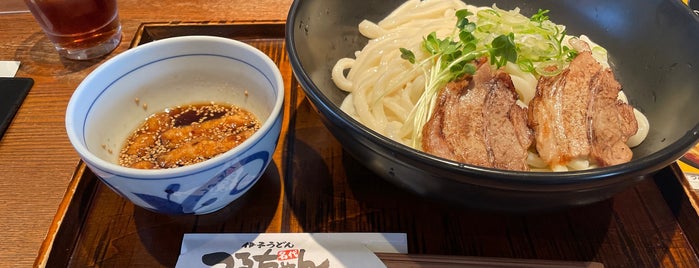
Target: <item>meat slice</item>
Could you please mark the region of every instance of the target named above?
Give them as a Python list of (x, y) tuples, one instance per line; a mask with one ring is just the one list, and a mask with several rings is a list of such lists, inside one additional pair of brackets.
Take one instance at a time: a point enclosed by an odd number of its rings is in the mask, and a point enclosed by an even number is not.
[[(458, 97), (462, 95), (462, 91), (466, 91), (469, 84), (470, 78), (469, 79), (459, 80), (447, 84), (445, 88), (439, 93), (436, 106), (430, 119), (423, 127), (422, 147), (424, 151), (432, 154), (438, 156), (456, 161), (456, 154), (452, 149), (452, 145), (446, 140), (444, 128), (445, 113), (450, 109), (458, 109), (459, 107), (448, 108), (458, 101)], [(462, 129), (466, 132), (474, 128), (479, 128), (479, 122), (472, 121)], [(485, 150), (483, 143), (478, 143), (473, 148), (476, 150), (480, 149), (484, 154)], [(453, 110), (450, 115), (459, 112)], [(472, 135), (478, 134), (478, 131)]]
[(439, 94), (437, 104), (432, 116), (423, 128), (422, 146), (424, 151), (442, 157), (467, 164), (513, 170), (528, 170), (527, 160), (527, 151), (532, 141), (532, 134), (527, 125), (527, 115), (526, 110), (516, 104), (517, 98), (510, 76), (502, 71), (497, 71), (494, 75), (487, 64), (482, 64), (473, 76), (461, 81), (449, 83)]
[(491, 76), (489, 67), (485, 64), (474, 75), (471, 82), (465, 87), (458, 88), (454, 86), (448, 86), (444, 96), (445, 100), (444, 106), (437, 109), (443, 112), (442, 131), (445, 140), (454, 156), (454, 160), (465, 163), (481, 166), (489, 167), (491, 166), (489, 158), (485, 135), (485, 124), (483, 116), (483, 112), (487, 90), (483, 82), (489, 80)]
[(485, 121), (485, 136), (493, 167), (502, 169), (513, 170), (528, 170), (529, 167), (526, 160), (528, 155), (528, 150), (533, 139), (533, 135), (527, 124), (527, 111), (516, 103), (518, 96), (514, 89), (514, 86), (509, 75), (504, 72), (497, 72), (493, 79), (486, 84), (488, 88), (488, 93), (483, 111), (483, 117)]
[(599, 73), (593, 80), (591, 87), (593, 93), (593, 97), (590, 103), (588, 119), (590, 123), (588, 133), (591, 144), (591, 149), (590, 156), (592, 160), (601, 166), (607, 166), (619, 164), (630, 161), (633, 155), (626, 143), (630, 137), (637, 132), (638, 127), (632, 107), (616, 98), (621, 88), (620, 84), (615, 80), (612, 71), (608, 69)]
[(610, 70), (601, 66), (592, 56), (591, 51), (584, 51), (579, 53), (566, 70), (557, 76), (540, 78), (535, 96), (529, 103), (529, 123), (534, 132), (536, 148), (541, 158), (552, 167), (565, 165), (575, 159), (591, 160), (602, 167), (630, 161), (632, 154), (625, 142), (638, 130), (632, 107), (618, 100), (617, 96), (621, 88)]
[(602, 70), (602, 66), (593, 58), (591, 52), (585, 51), (579, 54), (561, 74), (551, 77), (541, 77), (537, 85), (536, 94), (529, 104), (529, 123), (535, 134), (536, 148), (541, 158), (551, 166), (564, 165), (573, 159), (586, 159), (590, 152), (590, 145), (587, 133), (588, 115), (587, 111), (592, 94), (590, 85), (593, 77)]

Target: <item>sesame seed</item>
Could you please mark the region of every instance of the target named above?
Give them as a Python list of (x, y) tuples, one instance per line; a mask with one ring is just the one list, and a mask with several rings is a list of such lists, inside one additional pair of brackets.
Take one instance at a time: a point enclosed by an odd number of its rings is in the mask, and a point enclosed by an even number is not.
[[(212, 102), (208, 105), (191, 105), (167, 109), (162, 112), (151, 115), (129, 138), (120, 152), (119, 165), (144, 167), (143, 163), (147, 162), (154, 168), (170, 168), (192, 164), (204, 161), (231, 149), (246, 139), (260, 127), (260, 123), (251, 112), (232, 105), (219, 105)], [(152, 123), (158, 123), (154, 130)], [(144, 110), (147, 107), (144, 102)]]

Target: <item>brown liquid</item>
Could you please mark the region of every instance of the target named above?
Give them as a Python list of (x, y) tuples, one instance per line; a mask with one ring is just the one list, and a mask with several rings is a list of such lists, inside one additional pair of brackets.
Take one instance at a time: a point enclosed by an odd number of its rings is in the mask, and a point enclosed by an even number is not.
[(60, 47), (67, 49), (79, 49), (92, 47), (108, 40), (113, 36), (120, 31), (116, 0), (25, 0), (25, 2), (40, 25), (50, 40)]
[(212, 104), (192, 105), (179, 107), (152, 115), (129, 137), (119, 156), (119, 164), (123, 166), (145, 169), (171, 168), (188, 165), (204, 161), (229, 150), (243, 142), (259, 129), (260, 123), (252, 113), (238, 107)]

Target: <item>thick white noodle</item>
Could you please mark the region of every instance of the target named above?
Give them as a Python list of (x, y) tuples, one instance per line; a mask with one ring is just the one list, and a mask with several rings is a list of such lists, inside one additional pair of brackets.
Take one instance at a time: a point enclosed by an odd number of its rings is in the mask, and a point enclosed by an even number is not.
[(342, 58), (334, 65), (331, 76), (335, 84), (341, 89), (345, 91), (351, 92), (353, 89), (353, 84), (350, 80), (345, 77), (343, 73), (344, 71), (353, 67), (355, 60), (348, 58)]
[(521, 101), (527, 105), (534, 96), (536, 92), (536, 88), (538, 80), (533, 74), (526, 72), (522, 71), (516, 64), (509, 62), (504, 66), (504, 71), (510, 74), (513, 83)]
[(646, 137), (648, 133), (649, 129), (649, 122), (646, 116), (638, 110), (634, 108), (634, 114), (636, 118), (638, 125), (638, 129), (635, 135), (631, 136), (627, 142), (627, 145), (632, 148), (638, 146)]
[(422, 48), (423, 37), (435, 31), (440, 38), (453, 34), (456, 20), (454, 13), (458, 10), (471, 7), (458, 0), (409, 0), (382, 20), (376, 23), (365, 20), (359, 24), (359, 32), (371, 40), (362, 50), (355, 53), (355, 59), (339, 59), (332, 71), (332, 78), (339, 88), (350, 93), (351, 98), (343, 103), (342, 108), (368, 127), (399, 142), (409, 145), (411, 134), (415, 131), (410, 124), (404, 123), (424, 89), (425, 83), (424, 71), (400, 57), (400, 48), (407, 48), (415, 53), (418, 61), (427, 57)]

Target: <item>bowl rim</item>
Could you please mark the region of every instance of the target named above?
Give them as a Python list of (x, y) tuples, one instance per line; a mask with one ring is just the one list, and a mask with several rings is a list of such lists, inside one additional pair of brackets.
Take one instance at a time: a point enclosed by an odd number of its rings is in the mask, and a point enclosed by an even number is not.
[[(172, 37), (153, 41), (127, 50), (106, 61), (89, 73), (78, 86), (72, 95), (66, 108), (65, 125), (69, 139), (74, 148), (86, 163), (104, 172), (116, 175), (122, 178), (142, 180), (172, 179), (189, 176), (219, 167), (232, 158), (257, 145), (273, 128), (282, 115), (285, 91), (284, 82), (279, 69), (272, 59), (263, 52), (249, 44), (236, 40), (224, 37), (197, 35)], [(138, 169), (125, 167), (98, 157), (87, 148), (76, 131), (72, 118), (76, 116), (76, 109), (80, 105), (76, 99), (91, 86), (94, 80), (99, 80), (102, 73), (109, 71), (121, 62), (136, 58), (144, 51), (155, 49), (161, 49), (178, 43), (215, 43), (229, 46), (233, 49), (242, 50), (252, 54), (263, 62), (265, 68), (272, 70), (272, 77), (267, 77), (274, 90), (274, 104), (267, 119), (261, 124), (259, 129), (250, 137), (242, 143), (232, 149), (205, 161), (180, 167), (164, 169)], [(126, 72), (113, 80), (115, 81), (134, 70), (143, 66), (139, 65), (134, 69)], [(214, 55), (209, 52), (201, 51), (207, 55)], [(110, 86), (106, 86), (102, 91), (108, 90)], [(260, 69), (261, 68), (251, 65), (253, 68)], [(182, 55), (170, 55), (170, 57)]]
[[(363, 139), (370, 140), (384, 149), (409, 160), (438, 167), (449, 173), (470, 176), (468, 183), (478, 183), (489, 186), (496, 185), (504, 186), (513, 184), (542, 185), (567, 185), (583, 183), (600, 182), (600, 180), (609, 180), (608, 183), (613, 183), (612, 179), (621, 175), (632, 177), (643, 176), (661, 169), (680, 158), (688, 150), (699, 142), (699, 123), (673, 143), (653, 153), (619, 165), (582, 170), (558, 172), (530, 171), (514, 171), (489, 168), (465, 164), (435, 156), (394, 141), (365, 126), (344, 112), (324, 94), (305, 70), (298, 53), (296, 46), (296, 33), (303, 34), (304, 27), (296, 23), (307, 23), (307, 21), (296, 21), (304, 0), (298, 0), (293, 2), (288, 14), (285, 32), (286, 46), (293, 72), (308, 97), (320, 113), (326, 116), (335, 116), (336, 122), (342, 124), (340, 127)], [(460, 178), (450, 177), (444, 177), (444, 179), (463, 182)]]

